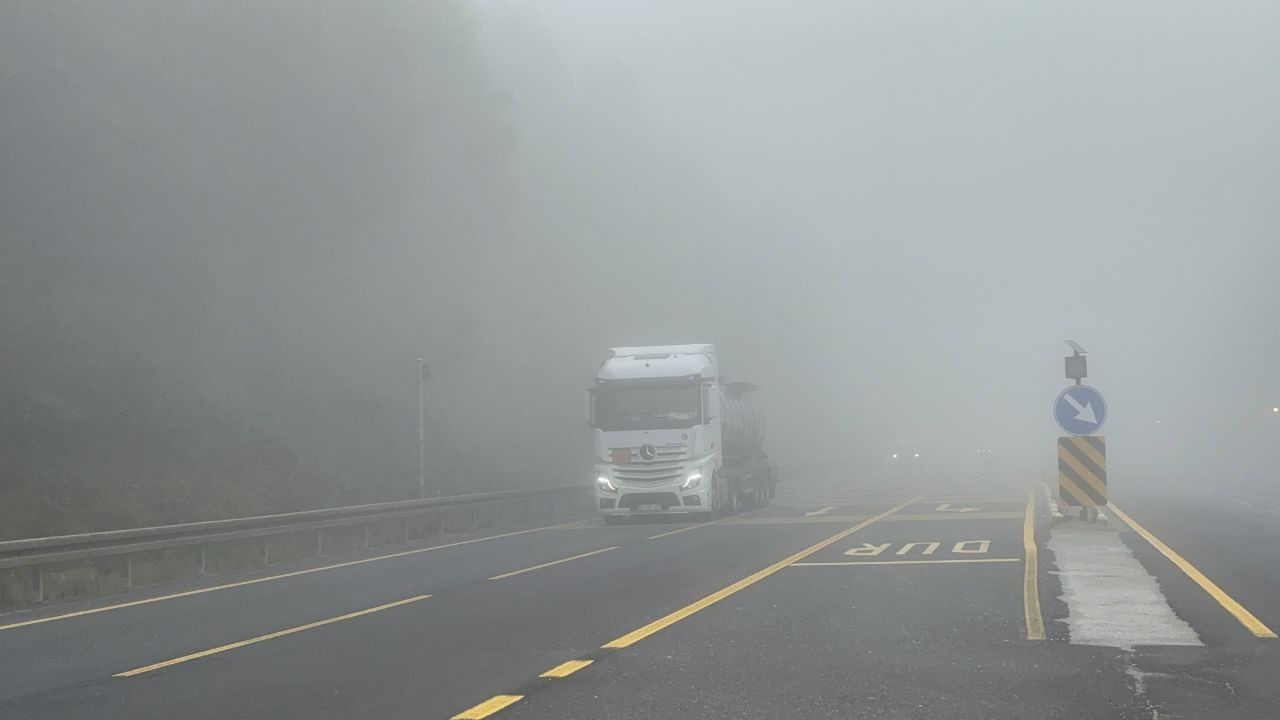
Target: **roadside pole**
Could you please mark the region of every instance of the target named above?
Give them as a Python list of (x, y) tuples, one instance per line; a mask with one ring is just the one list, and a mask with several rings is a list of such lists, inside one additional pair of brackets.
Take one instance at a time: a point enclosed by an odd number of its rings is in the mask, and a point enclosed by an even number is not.
[(418, 480), (418, 499), (425, 499), (426, 473), (425, 430), (425, 387), (426, 381), (430, 374), (430, 366), (426, 364), (423, 358), (418, 358)]
[(1082, 382), (1087, 375), (1087, 351), (1073, 340), (1066, 340), (1074, 355), (1065, 358), (1065, 376), (1075, 384), (1059, 393), (1054, 405), (1054, 419), (1067, 436), (1058, 438), (1059, 494), (1064, 504), (1081, 507), (1080, 518), (1087, 521), (1097, 517), (1098, 508), (1108, 505), (1105, 438), (1096, 434), (1107, 419), (1107, 405), (1101, 393)]

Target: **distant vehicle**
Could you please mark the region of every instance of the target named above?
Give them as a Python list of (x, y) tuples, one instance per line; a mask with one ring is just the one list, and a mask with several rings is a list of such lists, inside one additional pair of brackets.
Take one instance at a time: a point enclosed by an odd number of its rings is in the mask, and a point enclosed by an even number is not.
[(922, 459), (922, 455), (921, 444), (917, 442), (907, 442), (894, 445), (890, 451), (889, 459), (897, 463), (904, 463), (917, 461)]
[(588, 391), (589, 421), (593, 429), (595, 493), (598, 507), (609, 524), (629, 517), (650, 514), (680, 514), (706, 519), (764, 505), (773, 497), (776, 475), (763, 446), (765, 427), (764, 416), (749, 397), (758, 387), (746, 382), (727, 382), (720, 376), (715, 346), (711, 344), (612, 348), (610, 357), (599, 367), (594, 387)]

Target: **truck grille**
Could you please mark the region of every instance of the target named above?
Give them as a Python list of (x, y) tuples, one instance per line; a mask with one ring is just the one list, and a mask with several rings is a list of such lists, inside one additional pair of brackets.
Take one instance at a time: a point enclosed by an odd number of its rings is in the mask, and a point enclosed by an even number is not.
[(680, 466), (662, 463), (644, 464), (634, 464), (618, 466), (613, 471), (616, 478), (622, 481), (646, 484), (660, 484), (681, 478)]
[(680, 506), (680, 501), (674, 493), (635, 493), (624, 495), (619, 502), (619, 509), (635, 510), (640, 505), (652, 504), (661, 506), (663, 510)]
[(682, 474), (678, 461), (685, 459), (688, 451), (688, 443), (675, 443), (654, 446), (655, 454), (654, 459), (649, 462), (640, 461), (639, 448), (631, 448), (631, 463), (615, 464), (613, 471), (616, 478), (622, 481), (639, 484), (659, 484), (681, 479)]

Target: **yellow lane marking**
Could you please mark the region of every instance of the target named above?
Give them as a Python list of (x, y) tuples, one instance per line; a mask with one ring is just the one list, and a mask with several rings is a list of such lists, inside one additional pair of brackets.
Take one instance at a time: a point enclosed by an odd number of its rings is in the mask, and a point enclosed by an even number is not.
[(208, 593), (348, 567), (491, 540), (521, 535), (541, 531), (561, 528), (560, 524), (512, 532), (420, 548), (274, 575), (175, 593), (51, 616), (17, 622), (0, 626), (0, 631), (67, 619)]
[(579, 670), (588, 666), (594, 662), (591, 660), (570, 660), (542, 673), (539, 677), (548, 678), (559, 678), (566, 677)]
[(601, 647), (608, 649), (625, 648), (690, 616), (739, 591), (777, 572), (791, 564), (797, 562), (882, 519), (916, 502), (920, 498), (914, 498), (836, 534), (705, 597), (614, 640)]
[(1276, 633), (1213, 582), (1188, 561), (1138, 523), (1113, 503), (1108, 506), (1122, 520), (1171, 561), (1244, 626), (1253, 635), (1260, 638), (1277, 638)]
[(549, 562), (494, 576), (489, 578), (491, 580), (498, 580), (553, 566), (574, 560), (589, 557), (602, 553), (618, 549), (620, 546), (612, 546)]
[(420, 595), (394, 602), (283, 630), (187, 655), (115, 674), (114, 677), (122, 678), (131, 677), (156, 670), (273, 639), (331, 624), (367, 615), (411, 603), (427, 599), (431, 595)]
[(523, 699), (523, 695), (496, 695), (488, 700), (458, 714), (453, 716), (451, 720), (481, 720)]
[(1020, 558), (984, 558), (978, 559), (970, 558), (966, 559), (911, 560), (899, 561), (844, 561), (822, 562), (802, 562), (792, 563), (793, 567), (827, 567), (873, 565), (908, 565), (931, 564), (961, 564), (1021, 562)]
[(1023, 585), (1024, 613), (1025, 624), (1028, 640), (1045, 640), (1045, 629), (1038, 591), (1038, 553), (1035, 536), (1035, 496), (1028, 488), (1023, 528), (1023, 545), (1025, 559)]

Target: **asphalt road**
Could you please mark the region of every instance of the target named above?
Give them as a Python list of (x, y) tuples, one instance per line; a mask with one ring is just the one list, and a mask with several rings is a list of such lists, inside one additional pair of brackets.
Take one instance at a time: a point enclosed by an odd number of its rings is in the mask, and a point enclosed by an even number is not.
[[(554, 527), (445, 538), (333, 563), (274, 568), (271, 574), (180, 586), (100, 601), (0, 616), (0, 718), (224, 718), (319, 719), (496, 717), (505, 720), (544, 718), (1268, 718), (1280, 715), (1280, 640), (1256, 637), (1178, 565), (1129, 528), (1120, 536), (1205, 646), (1126, 648), (1072, 644), (1065, 618), (1082, 610), (1065, 600), (1047, 540), (1052, 522), (1041, 486), (933, 472), (879, 479), (853, 479), (836, 470), (792, 475), (770, 507), (711, 523), (604, 526), (597, 518)], [(1270, 627), (1280, 626), (1280, 516), (1226, 500), (1193, 514), (1161, 493), (1118, 495), (1123, 510)]]

